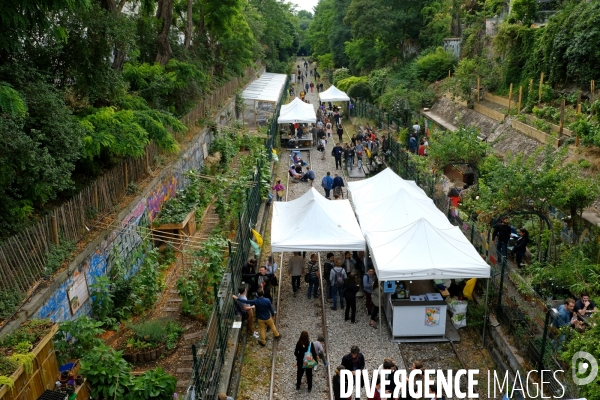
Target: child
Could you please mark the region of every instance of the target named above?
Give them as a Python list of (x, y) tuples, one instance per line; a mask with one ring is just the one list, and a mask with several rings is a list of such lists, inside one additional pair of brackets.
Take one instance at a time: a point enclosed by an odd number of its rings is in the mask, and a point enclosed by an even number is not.
[(283, 196), (285, 193), (285, 187), (281, 184), (281, 180), (278, 179), (272, 189), (275, 191), (276, 195), (276, 201), (282, 201), (283, 197)]
[[(323, 343), (324, 345), (324, 336), (320, 335), (317, 340), (312, 342), (318, 357), (318, 358), (322, 360), (325, 366), (328, 366), (329, 364), (326, 360)], [(317, 370), (317, 365), (312, 369), (315, 371)]]

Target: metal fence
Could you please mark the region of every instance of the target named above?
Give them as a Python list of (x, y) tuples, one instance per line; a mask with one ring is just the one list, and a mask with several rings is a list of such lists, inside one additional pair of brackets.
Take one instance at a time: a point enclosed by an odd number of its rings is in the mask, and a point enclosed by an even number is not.
[(193, 361), (193, 371), (185, 399), (216, 399), (220, 380), (220, 374), (228, 348), (228, 339), (235, 319), (235, 307), (232, 295), (237, 294), (237, 288), (242, 284), (242, 267), (245, 263), (251, 247), (250, 242), (252, 234), (250, 229), (256, 222), (262, 200), (260, 196), (261, 176), (261, 166), (259, 163), (253, 178), (253, 183), (246, 193), (246, 203), (243, 210), (239, 216), (238, 226), (234, 241), (229, 243), (229, 254), (225, 276), (219, 287), (214, 286), (214, 304), (207, 328), (201, 341), (192, 347)]
[[(531, 287), (520, 287), (524, 283), (512, 281), (518, 279), (518, 272), (511, 267), (507, 257), (498, 254), (495, 244), (489, 240), (490, 231), (480, 231), (473, 222), (461, 219), (459, 214), (449, 210), (449, 200), (444, 189), (446, 183), (441, 173), (436, 171), (430, 171), (418, 166), (414, 156), (406, 150), (406, 143), (401, 143), (391, 134), (386, 139), (386, 164), (404, 179), (415, 181), (433, 200), (437, 207), (448, 216), (449, 220), (461, 230), (479, 252), (493, 260), (490, 264), (492, 272), (489, 290), (490, 305), (495, 311), (497, 317), (515, 339), (516, 347), (531, 360), (535, 367), (556, 372), (545, 387), (552, 393), (560, 393), (565, 386), (565, 397), (577, 398), (577, 389), (564, 374), (558, 371), (567, 369), (558, 356), (560, 349), (560, 332), (551, 326), (554, 319), (545, 316), (549, 312), (548, 299), (544, 298)], [(351, 115), (376, 121), (380, 129), (389, 129), (397, 132), (418, 120), (414, 113), (406, 113), (407, 117), (402, 119), (391, 117), (373, 105), (356, 101), (351, 109)], [(520, 294), (523, 290), (532, 296), (525, 305)]]

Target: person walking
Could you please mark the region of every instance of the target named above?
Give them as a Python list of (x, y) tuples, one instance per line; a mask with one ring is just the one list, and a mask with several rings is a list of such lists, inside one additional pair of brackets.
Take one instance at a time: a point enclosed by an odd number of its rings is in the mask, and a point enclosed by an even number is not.
[(497, 223), (493, 228), (492, 241), (495, 241), (497, 237), (496, 245), (497, 249), (497, 254), (500, 261), (501, 261), (501, 256), (506, 257), (508, 244), (511, 234), (511, 228), (509, 224), (509, 217), (503, 217), (500, 223)]
[(323, 177), (321, 185), (324, 189), (325, 193), (325, 198), (330, 199), (330, 193), (333, 186), (333, 179), (329, 171), (327, 171), (326, 175)]
[(362, 142), (363, 141), (357, 140), (357, 143), (355, 147), (355, 151), (357, 159), (357, 167), (359, 170), (363, 168), (362, 161), (363, 156), (365, 148)]
[(344, 292), (344, 296), (346, 301), (345, 314), (345, 321), (350, 320), (352, 324), (356, 324), (356, 295), (360, 289), (360, 285), (356, 281), (356, 274), (353, 272), (348, 275), (348, 278), (345, 283)]
[(381, 290), (381, 286), (379, 285), (377, 289), (374, 290), (372, 297), (372, 301), (373, 305), (372, 310), (370, 314), (370, 320), (369, 324), (372, 328), (377, 329), (377, 325), (376, 323), (380, 309), (380, 298), (383, 294)]
[(330, 138), (332, 134), (332, 126), (331, 122), (327, 122), (326, 127), (326, 129), (327, 137)]
[(276, 201), (282, 201), (285, 193), (285, 187), (281, 184), (281, 180), (277, 179), (276, 183), (272, 188), (276, 195)]
[(337, 310), (337, 301), (338, 295), (340, 300), (340, 308), (344, 309), (344, 299), (343, 295), (345, 283), (346, 279), (348, 278), (346, 272), (343, 267), (340, 259), (335, 260), (334, 268), (331, 270), (329, 280), (331, 283), (333, 302), (332, 310)]
[(342, 177), (341, 177), (336, 173), (335, 172), (334, 176), (332, 188), (334, 191), (334, 195), (336, 195), (343, 199), (343, 191), (344, 183)]
[(326, 152), (327, 141), (324, 136), (320, 139), (320, 144), (322, 148), (322, 155), (321, 160), (325, 160), (325, 156)]
[(239, 296), (231, 295), (234, 299), (246, 304), (254, 305), (256, 307), (256, 311), (259, 327), (259, 343), (262, 347), (266, 345), (266, 327), (268, 326), (272, 331), (275, 339), (279, 339), (281, 335), (278, 331), (275, 325), (272, 316), (276, 315), (270, 300), (263, 297), (264, 295), (263, 291), (259, 290), (257, 293), (258, 298), (251, 300), (245, 300), (238, 297)]
[(301, 277), (304, 267), (304, 260), (300, 253), (301, 252), (294, 252), (292, 258), (291, 256), (288, 262), (288, 271), (291, 277), (291, 280), (293, 292), (293, 296), (295, 297), (298, 290), (299, 290), (301, 281)]
[(308, 278), (308, 290), (307, 295), (308, 299), (311, 299), (311, 293), (314, 298), (318, 298), (318, 292), (320, 276), (319, 270), (319, 266), (317, 260), (317, 255), (313, 253), (310, 257), (310, 261), (308, 263), (308, 272), (307, 270)]
[(372, 295), (374, 288), (375, 283), (374, 270), (373, 268), (370, 268), (363, 278), (363, 292), (365, 296), (366, 306), (369, 314), (371, 313), (373, 308)]
[(343, 149), (340, 141), (332, 150), (332, 156), (334, 156), (336, 169), (337, 170), (339, 165), (339, 168), (342, 168), (342, 159)]
[(341, 124), (339, 124), (336, 131), (337, 135), (338, 135), (339, 141), (341, 144), (343, 141), (343, 128)]
[(330, 302), (332, 298), (332, 289), (330, 279), (331, 270), (334, 268), (335, 264), (334, 257), (334, 253), (328, 251), (327, 255), (327, 259), (324, 263), (324, 275), (326, 282), (326, 299), (329, 303)]
[(342, 399), (341, 394), (342, 388), (341, 371), (346, 369), (343, 365), (337, 366), (334, 375), (332, 379), (332, 385), (334, 397), (334, 400), (346, 400), (347, 398)]
[(310, 85), (310, 90), (312, 94), (314, 88), (314, 84), (311, 80), (309, 87)]
[(308, 80), (305, 85), (305, 91), (307, 94), (310, 86), (308, 82)]
[(259, 337), (259, 332), (254, 331), (254, 327), (255, 307), (248, 304), (245, 304), (239, 301), (240, 298), (246, 300), (247, 300), (246, 293), (246, 289), (245, 285), (241, 285), (238, 291), (238, 300), (237, 302), (241, 309), (247, 313), (247, 330), (248, 334), (253, 336), (258, 339)]
[(526, 247), (529, 242), (529, 233), (527, 229), (521, 228), (518, 232), (519, 237), (513, 249), (515, 255), (517, 267), (521, 269), (523, 259), (526, 253)]
[(340, 123), (340, 115), (339, 111), (335, 111), (334, 116), (334, 121), (337, 127)]
[(310, 393), (312, 389), (312, 367), (305, 367), (304, 364), (305, 355), (308, 353), (312, 355), (313, 360), (317, 360), (318, 355), (314, 346), (310, 341), (308, 331), (302, 331), (299, 339), (294, 350), (294, 354), (296, 358), (297, 364), (296, 390), (299, 390), (301, 385), (301, 381), (304, 374), (306, 372), (308, 391)]
[(341, 363), (344, 367), (346, 369), (351, 371), (353, 376), (357, 370), (363, 370), (365, 367), (365, 360), (363, 355), (360, 351), (359, 347), (354, 344), (351, 348), (350, 353), (344, 356)]

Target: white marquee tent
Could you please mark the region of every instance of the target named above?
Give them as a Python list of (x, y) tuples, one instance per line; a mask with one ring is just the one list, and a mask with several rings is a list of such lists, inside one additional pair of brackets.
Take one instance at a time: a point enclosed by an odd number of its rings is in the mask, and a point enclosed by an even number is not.
[(280, 110), (280, 115), (278, 119), (278, 124), (291, 123), (316, 123), (316, 114), (314, 108), (311, 104), (304, 103), (303, 101), (296, 97), (293, 101), (286, 105), (283, 105)]
[(245, 107), (244, 112), (244, 121), (249, 127), (253, 127), (266, 124), (267, 120), (272, 117), (282, 96), (287, 79), (287, 74), (263, 73), (260, 78), (254, 81), (242, 92), (241, 96), (244, 100)]
[(423, 217), (412, 223), (394, 230), (386, 231), (367, 231), (366, 236), (371, 252), (371, 256), (378, 278), (383, 281), (406, 280), (450, 279), (457, 278), (490, 278), (490, 267), (471, 244), (458, 227), (438, 228)]
[(404, 180), (389, 168), (387, 168), (382, 171), (371, 178), (347, 183), (348, 188), (351, 193), (353, 203), (355, 208), (359, 208), (363, 201), (371, 201), (386, 198), (400, 189), (404, 189), (411, 193), (415, 198), (430, 200), (424, 191), (413, 181)]
[(365, 240), (362, 234), (349, 201), (345, 200), (331, 201), (324, 198), (316, 189), (312, 188), (298, 199), (288, 202), (274, 202), (271, 232), (272, 252), (299, 251), (331, 251), (335, 250), (342, 251), (365, 250)]
[(350, 101), (350, 99), (346, 93), (338, 89), (332, 85), (330, 88), (320, 93), (319, 96), (321, 102), (325, 102), (346, 101)]

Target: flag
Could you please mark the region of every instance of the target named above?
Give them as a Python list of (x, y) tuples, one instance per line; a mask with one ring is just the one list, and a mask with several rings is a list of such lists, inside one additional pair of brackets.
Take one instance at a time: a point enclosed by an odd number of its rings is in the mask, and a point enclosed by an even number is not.
[(263, 239), (262, 237), (256, 230), (252, 229), (251, 230), (251, 231), (256, 242), (259, 247), (262, 247), (263, 243)]
[(250, 239), (250, 243), (254, 251), (256, 257), (260, 255), (260, 249), (259, 245), (255, 242), (251, 240)]

